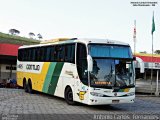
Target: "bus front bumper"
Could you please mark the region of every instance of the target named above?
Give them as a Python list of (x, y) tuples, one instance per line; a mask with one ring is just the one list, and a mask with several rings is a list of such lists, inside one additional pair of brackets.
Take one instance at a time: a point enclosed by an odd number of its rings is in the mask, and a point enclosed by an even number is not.
[(131, 96), (121, 97), (99, 97), (95, 96), (91, 97), (90, 95), (90, 98), (88, 102), (88, 105), (101, 105), (114, 104), (129, 103), (134, 103), (135, 95)]

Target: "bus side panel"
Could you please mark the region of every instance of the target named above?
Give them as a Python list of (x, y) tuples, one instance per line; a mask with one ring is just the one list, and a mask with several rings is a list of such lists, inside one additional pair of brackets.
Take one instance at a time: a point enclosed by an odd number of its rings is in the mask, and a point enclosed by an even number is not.
[(51, 62), (49, 66), (48, 67), (47, 73), (45, 77), (45, 80), (44, 80), (42, 92), (47, 93), (48, 93), (48, 90), (50, 86), (50, 83), (52, 79), (53, 74), (56, 64), (56, 62)]
[(30, 77), (32, 80), (32, 88), (35, 90), (42, 92), (43, 88), (43, 84), (44, 84), (47, 73), (50, 65), (50, 62), (44, 62), (42, 69), (40, 74), (33, 74), (35, 73), (31, 74), (30, 73)]
[(52, 94), (50, 95), (55, 95), (55, 92), (59, 90), (57, 89), (62, 89), (62, 83), (57, 84), (59, 83), (57, 82), (61, 82), (61, 78), (60, 76), (64, 63), (62, 62), (54, 62), (50, 63), (50, 67), (49, 65), (48, 71), (46, 75), (45, 80), (44, 82), (42, 91), (45, 93)]
[[(87, 95), (88, 91), (88, 86), (83, 85), (83, 84), (80, 80), (78, 76), (77, 68), (75, 64), (69, 63), (65, 63), (63, 67), (62, 71), (60, 75), (60, 79), (59, 79), (55, 93), (56, 96), (62, 97), (64, 98), (65, 89), (68, 85), (72, 90), (73, 94), (73, 97), (74, 101), (81, 102), (87, 104), (88, 102), (88, 95), (87, 97), (88, 93)], [(61, 86), (62, 83), (62, 88)]]
[[(53, 95), (58, 96), (64, 98), (65, 88), (68, 86), (70, 86), (72, 90), (73, 94), (74, 92), (75, 78), (74, 79), (75, 64), (69, 63), (65, 63), (62, 70), (61, 71), (59, 79), (57, 85), (57, 89), (56, 87), (55, 94)], [(73, 96), (74, 98), (74, 95)]]
[[(43, 63), (41, 62), (42, 63), (38, 62), (36, 63), (30, 62), (17, 62), (17, 83), (19, 86), (23, 86), (23, 80), (25, 77), (26, 81), (26, 82), (30, 79), (32, 83), (32, 89), (35, 90), (42, 92), (42, 90), (45, 78), (48, 71), (48, 70), (50, 63), (48, 62)], [(32, 68), (27, 68), (28, 65), (39, 65), (39, 68), (35, 69), (35, 70)]]

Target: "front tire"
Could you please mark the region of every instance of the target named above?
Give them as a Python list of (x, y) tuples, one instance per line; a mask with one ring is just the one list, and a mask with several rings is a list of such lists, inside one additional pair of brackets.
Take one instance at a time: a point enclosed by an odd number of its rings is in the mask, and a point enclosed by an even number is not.
[(65, 98), (66, 102), (70, 105), (74, 105), (75, 103), (73, 100), (73, 93), (70, 87), (67, 87), (65, 91)]

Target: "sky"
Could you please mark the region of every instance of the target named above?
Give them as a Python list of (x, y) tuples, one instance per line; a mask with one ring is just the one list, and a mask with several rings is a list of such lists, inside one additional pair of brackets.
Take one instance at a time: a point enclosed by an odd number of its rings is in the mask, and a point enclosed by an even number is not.
[[(152, 37), (151, 33), (153, 12), (154, 10), (155, 30), (153, 37), (153, 42), (154, 50), (160, 49), (160, 0), (0, 0), (1, 5), (0, 10), (0, 32), (8, 33), (9, 29), (14, 28), (20, 31), (20, 36), (30, 37), (28, 35), (29, 32), (36, 34), (40, 33), (43, 37), (44, 40), (56, 38), (98, 38), (116, 40), (124, 42), (129, 43), (133, 51), (134, 45), (133, 38), (134, 20), (136, 20), (136, 32), (137, 30), (136, 39), (136, 52), (145, 51), (151, 54), (152, 48)], [(130, 2), (138, 2), (145, 2), (143, 1), (151, 2), (157, 2), (156, 6), (133, 6)]]

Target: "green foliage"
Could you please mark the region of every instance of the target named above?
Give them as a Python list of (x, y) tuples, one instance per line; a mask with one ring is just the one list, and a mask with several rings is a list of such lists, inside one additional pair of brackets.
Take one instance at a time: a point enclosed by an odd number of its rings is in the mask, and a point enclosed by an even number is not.
[(31, 32), (28, 34), (30, 38), (32, 38), (36, 35), (32, 32)]
[(9, 32), (11, 35), (15, 35), (18, 34), (16, 35), (20, 34), (20, 31), (16, 29), (10, 29)]
[(37, 36), (40, 40), (41, 39), (43, 38), (41, 34), (39, 34), (41, 33), (37, 34)]
[(138, 53), (142, 53), (147, 54), (147, 52), (146, 51), (142, 51)]
[(23, 45), (38, 44), (41, 42), (37, 40), (36, 40), (23, 37), (12, 35), (7, 34), (0, 32), (0, 43), (9, 43)]
[(160, 54), (160, 50), (155, 50), (154, 54), (155, 53), (156, 54)]

